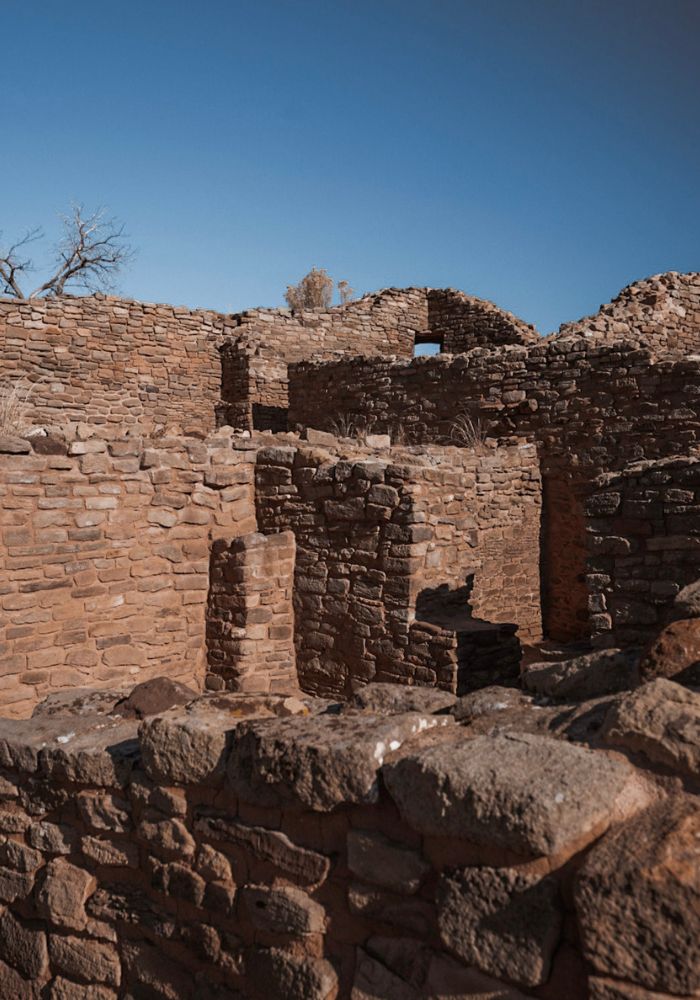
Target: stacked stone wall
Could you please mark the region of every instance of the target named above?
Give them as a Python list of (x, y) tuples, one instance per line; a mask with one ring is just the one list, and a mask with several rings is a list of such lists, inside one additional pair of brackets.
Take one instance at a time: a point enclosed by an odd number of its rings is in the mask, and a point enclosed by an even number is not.
[(290, 692), (297, 688), (294, 646), (294, 617), (292, 599), (295, 562), (295, 540), (292, 531), (266, 536), (256, 532), (241, 536), (233, 541), (219, 540), (213, 545), (207, 619), (207, 652), (208, 664), (207, 687), (237, 691)]
[(235, 319), (212, 312), (150, 304), (102, 296), (24, 301), (0, 300), (0, 379), (16, 383), (19, 378), (34, 385), (29, 416), (34, 423), (47, 425), (86, 422), (110, 431), (116, 439), (129, 427), (148, 432), (159, 426), (173, 432), (206, 434), (215, 428), (215, 408), (221, 393), (221, 367), (216, 345), (235, 328)]
[(353, 712), (319, 713), (324, 704), (218, 695), (139, 723), (84, 706), (72, 715), (51, 714), (0, 726), (0, 993), (8, 998), (169, 997), (181, 1000), (222, 1000), (234, 996), (320, 1000), (497, 996), (551, 1000), (601, 1000), (613, 996), (691, 997), (698, 991), (696, 891), (688, 865), (697, 849), (698, 807), (682, 796), (653, 806), (641, 778), (627, 762), (559, 740), (520, 732), (479, 736), (419, 707), (387, 715)]
[(204, 634), (211, 540), (231, 537), (254, 530), (253, 475), (254, 451), (232, 449), (230, 437), (214, 437), (205, 442), (194, 439), (163, 439), (144, 443), (138, 439), (106, 440), (94, 435), (81, 440), (41, 436), (0, 441), (0, 643), (2, 671), (0, 682), (4, 714), (26, 714), (48, 691), (81, 686), (108, 686), (165, 674), (177, 680), (202, 682), (205, 662)]
[(421, 594), (440, 585), (458, 591), (473, 576), (474, 582), (469, 608), (465, 597), (464, 612), (494, 622), (511, 622), (519, 626), (524, 641), (541, 637), (538, 551), (540, 484), (535, 448), (524, 446), (481, 455), (453, 449), (395, 452), (388, 461), (378, 456), (340, 459), (319, 449), (283, 447), (261, 448), (256, 469), (256, 499), (259, 531), (292, 530), (296, 536), (295, 610), (298, 678), (305, 691), (346, 694), (358, 683), (376, 680), (437, 684), (453, 691), (458, 680), (454, 635), (420, 621), (416, 608)]
[(534, 326), (527, 324), (512, 314), (501, 309), (491, 302), (473, 297), (452, 289), (429, 289), (427, 294), (428, 300), (428, 331), (440, 341), (444, 352), (452, 354), (463, 353), (478, 347), (490, 347), (511, 344), (537, 344), (541, 338)]
[(505, 347), (497, 352), (475, 350), (466, 355), (417, 358), (408, 363), (388, 359), (348, 359), (329, 364), (302, 363), (291, 368), (289, 424), (328, 429), (337, 418), (365, 419), (373, 431), (417, 443), (454, 443), (460, 436), (454, 420), (460, 413), (481, 421), (484, 432), (499, 439), (521, 436), (535, 437), (540, 445), (544, 470), (580, 468), (584, 475), (622, 467), (634, 459), (674, 453), (700, 439), (700, 360), (694, 357), (656, 361), (650, 351), (636, 344), (592, 345), (583, 338), (565, 338), (532, 348)]
[(657, 357), (668, 353), (685, 354), (700, 351), (700, 274), (669, 272), (641, 280), (626, 287), (611, 302), (601, 306), (598, 313), (561, 327), (558, 336), (583, 335), (596, 342), (616, 342), (623, 338), (641, 340)]
[(675, 596), (683, 587), (700, 578), (700, 457), (693, 455), (632, 464), (621, 473), (604, 475), (597, 481), (595, 490), (586, 503), (586, 525), (589, 553), (587, 582), (594, 638), (599, 644), (635, 645), (646, 642), (656, 633), (668, 614)]

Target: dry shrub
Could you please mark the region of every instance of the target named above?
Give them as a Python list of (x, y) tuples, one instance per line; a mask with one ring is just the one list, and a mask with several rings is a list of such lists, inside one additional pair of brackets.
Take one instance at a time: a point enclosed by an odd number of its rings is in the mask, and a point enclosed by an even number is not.
[(330, 430), (336, 437), (343, 438), (354, 438), (360, 440), (364, 439), (367, 434), (371, 433), (371, 428), (374, 421), (361, 415), (356, 415), (343, 413), (330, 423)]
[(34, 424), (29, 418), (32, 407), (32, 397), (38, 383), (31, 383), (22, 378), (0, 380), (0, 435), (7, 436), (20, 436), (25, 434), (33, 428)]
[(345, 304), (351, 301), (354, 296), (354, 289), (350, 287), (348, 280), (341, 280), (337, 282), (337, 287), (341, 303)]
[[(328, 309), (332, 305), (334, 286), (334, 282), (325, 269), (313, 267), (296, 285), (288, 285), (285, 295), (286, 302), (291, 309), (298, 311), (309, 309)], [(338, 291), (342, 303), (347, 303), (352, 299), (354, 291), (346, 280), (338, 281)]]
[(453, 419), (450, 429), (450, 439), (456, 446), (470, 449), (482, 454), (485, 450), (485, 444), (487, 437), (487, 429), (479, 418), (475, 420), (467, 414), (459, 414)]

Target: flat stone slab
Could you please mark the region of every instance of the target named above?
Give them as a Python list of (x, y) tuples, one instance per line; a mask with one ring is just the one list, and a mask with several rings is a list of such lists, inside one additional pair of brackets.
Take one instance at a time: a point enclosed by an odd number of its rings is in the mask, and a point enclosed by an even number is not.
[(454, 694), (435, 688), (378, 682), (368, 684), (356, 691), (350, 704), (359, 709), (380, 715), (401, 714), (407, 712), (420, 712), (432, 714), (449, 710), (458, 701)]
[(700, 695), (670, 680), (658, 678), (625, 696), (611, 708), (605, 720), (601, 735), (606, 743), (644, 754), (648, 759), (682, 773), (694, 776), (700, 775)]
[(611, 831), (594, 847), (577, 877), (574, 895), (584, 954), (598, 974), (629, 981), (645, 988), (684, 997), (700, 995), (700, 809), (697, 802), (684, 796), (659, 803), (631, 821)]
[(79, 783), (110, 786), (126, 784), (134, 764), (138, 758), (137, 723), (101, 714), (54, 714), (23, 720), (0, 719), (0, 765), (26, 772), (61, 778)]
[(362, 714), (336, 715), (332, 714), (241, 723), (234, 732), (228, 768), (228, 780), (235, 793), (246, 801), (272, 806), (296, 803), (318, 811), (328, 811), (344, 803), (364, 803), (378, 801), (378, 774), (386, 755), (399, 749), (405, 741), (424, 731), (453, 722), (452, 717), (408, 713), (384, 717), (375, 717)]
[(281, 696), (224, 693), (204, 695), (186, 705), (164, 712), (158, 717), (144, 720), (139, 730), (139, 739), (145, 770), (153, 780), (166, 784), (192, 784), (200, 782), (216, 782), (223, 777), (232, 730), (246, 719), (285, 716), (295, 713), (308, 714), (310, 710), (304, 699)]
[(528, 691), (562, 700), (583, 700), (631, 689), (638, 681), (637, 665), (639, 660), (639, 650), (629, 650), (611, 649), (596, 651), (557, 663), (541, 662), (531, 664), (523, 673), (523, 685)]
[(441, 939), (444, 945), (467, 965), (472, 965), (489, 974), (526, 986), (540, 985), (549, 979), (552, 955), (559, 940), (562, 917), (556, 878), (524, 874), (513, 868), (470, 867), (460, 870), (442, 878), (438, 890), (438, 921)]
[(413, 828), (424, 835), (458, 837), (478, 844), (503, 848), (528, 856), (549, 856), (599, 836), (611, 820), (618, 799), (634, 776), (632, 766), (604, 754), (540, 735), (509, 733), (435, 745), (408, 753), (383, 768), (383, 778), (402, 815)]

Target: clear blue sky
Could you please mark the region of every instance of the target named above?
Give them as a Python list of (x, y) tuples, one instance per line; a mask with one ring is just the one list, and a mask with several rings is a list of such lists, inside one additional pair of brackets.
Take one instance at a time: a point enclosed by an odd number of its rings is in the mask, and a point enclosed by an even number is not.
[(664, 270), (700, 270), (700, 2), (696, 0), (383, 0), (124, 0), (118, 3), (3, 0), (0, 72), (4, 109), (0, 148), (0, 225), (7, 237), (38, 223), (55, 236), (56, 214), (75, 199), (90, 207), (105, 204), (124, 221), (140, 254), (118, 286), (129, 297), (226, 309), (281, 304), (285, 285), (318, 264), (363, 292), (390, 285), (454, 286), (496, 301), (547, 331), (597, 308), (631, 280)]

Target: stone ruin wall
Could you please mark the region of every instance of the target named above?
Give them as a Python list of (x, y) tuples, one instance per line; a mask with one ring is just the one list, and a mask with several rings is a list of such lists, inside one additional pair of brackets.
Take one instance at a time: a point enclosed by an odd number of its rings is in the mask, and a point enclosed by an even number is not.
[(4, 714), (26, 714), (50, 691), (79, 686), (102, 687), (128, 681), (134, 683), (162, 674), (184, 681), (203, 678), (205, 663), (204, 633), (212, 538), (230, 538), (254, 530), (253, 477), (254, 452), (231, 450), (231, 440), (161, 439), (146, 448), (139, 439), (108, 440), (92, 435), (84, 440), (41, 437), (0, 447), (0, 643), (2, 671), (0, 686)]
[(215, 541), (212, 548), (206, 622), (206, 636), (208, 669), (205, 683), (209, 689), (263, 692), (292, 692), (298, 689), (298, 677), (296, 668), (293, 594), (296, 557), (294, 532), (285, 531), (266, 536), (256, 532), (239, 536), (232, 541), (221, 539)]
[(256, 490), (258, 525), (262, 532), (295, 531), (297, 551), (294, 591), (297, 643), (297, 669), (302, 689), (320, 694), (348, 694), (358, 682), (394, 681), (435, 685), (454, 691), (457, 686), (457, 666), (453, 630), (426, 625), (417, 609), (421, 593), (441, 585), (453, 590), (463, 588), (469, 576), (475, 581), (470, 601), (474, 617), (492, 622), (514, 622), (523, 641), (541, 638), (538, 545), (540, 518), (540, 482), (535, 448), (526, 446), (477, 455), (456, 449), (395, 450), (390, 460), (377, 456), (338, 461), (321, 449), (270, 446), (257, 453)]
[[(292, 410), (308, 378), (308, 424), (365, 411), (377, 415), (372, 430), (397, 430), (421, 445), (385, 452), (307, 434), (306, 443), (292, 437), (236, 437), (228, 428), (204, 439), (213, 410), (192, 411), (197, 437), (123, 437), (115, 380), (60, 418), (82, 426), (0, 444), (0, 648), (10, 669), (0, 689), (15, 714), (27, 714), (48, 691), (79, 686), (103, 689), (88, 695), (65, 689), (40, 706), (32, 719), (0, 721), (0, 1000), (444, 1000), (469, 995), (503, 1000), (689, 1000), (700, 995), (698, 695), (670, 680), (677, 663), (646, 663), (645, 684), (613, 654), (591, 662), (582, 682), (589, 699), (561, 698), (573, 661), (539, 664), (523, 690), (477, 691), (458, 701), (459, 632), (420, 617), (422, 594), (474, 574), (474, 614), (492, 622), (517, 620), (524, 637), (540, 637), (539, 532), (542, 529), (548, 625), (559, 615), (562, 629), (583, 613), (602, 644), (645, 641), (669, 614), (676, 589), (697, 577), (697, 457), (662, 457), (670, 450), (689, 452), (698, 440), (698, 359), (662, 360), (649, 338), (626, 344), (563, 336), (537, 345), (404, 364), (382, 359), (300, 367), (292, 375)], [(180, 707), (147, 710), (120, 688), (163, 672), (211, 692), (176, 692)], [(459, 410), (482, 419), (497, 447), (448, 448), (455, 399)], [(246, 342), (243, 355), (263, 358), (248, 370), (239, 404), (285, 407), (268, 403), (263, 354)], [(163, 421), (184, 413), (188, 394), (174, 383)], [(135, 432), (153, 421), (147, 395), (130, 407)], [(267, 384), (283, 399), (284, 371), (276, 354)], [(586, 537), (592, 553), (587, 590), (580, 585)], [(287, 695), (295, 678), (325, 696)], [(369, 678), (417, 682), (415, 686), (359, 685)]]
[(627, 646), (644, 645), (655, 635), (669, 614), (673, 600), (680, 590), (700, 577), (700, 458), (696, 452), (686, 457), (633, 463), (622, 472), (605, 474), (597, 480), (595, 490), (586, 501), (588, 544), (590, 552), (587, 580), (593, 637), (598, 644)]
[[(380, 716), (366, 709), (327, 714), (310, 700), (217, 695), (143, 721), (115, 715), (112, 701), (76, 703), (74, 715), (44, 714), (31, 721), (0, 724), (0, 996), (27, 999), (113, 1000), (126, 996), (188, 1000), (287, 997), (291, 1000), (374, 1000), (490, 996), (513, 1000), (668, 1000), (698, 995), (697, 921), (692, 886), (683, 866), (698, 828), (698, 810), (683, 795), (655, 803), (651, 785), (623, 757), (610, 757), (561, 740), (521, 732), (481, 735), (463, 728), (427, 700)], [(576, 789), (576, 795), (552, 795), (552, 788)]]
[(679, 354), (693, 353), (700, 350), (700, 274), (669, 272), (638, 281), (626, 287), (609, 303), (602, 305), (598, 313), (561, 326), (558, 336), (582, 335), (597, 342), (616, 342), (622, 338), (642, 341), (657, 356), (670, 353)]
[(496, 439), (504, 442), (525, 438), (537, 441), (543, 481), (543, 553), (544, 577), (543, 608), (546, 634), (565, 641), (585, 636), (589, 627), (588, 598), (585, 583), (587, 551), (585, 539), (583, 501), (597, 476), (643, 458), (654, 458), (686, 452), (700, 437), (700, 361), (696, 357), (656, 360), (650, 351), (636, 343), (593, 344), (582, 338), (555, 338), (534, 348), (505, 347), (496, 352), (476, 350), (466, 355), (415, 359), (409, 363), (386, 359), (349, 359), (329, 364), (301, 363), (290, 370), (290, 426), (301, 425), (325, 429), (342, 419), (348, 424), (361, 420), (375, 433), (387, 432), (397, 440), (449, 444), (460, 434), (454, 419), (463, 413)]
[(49, 425), (83, 422), (98, 426), (118, 439), (127, 430), (152, 430), (159, 426), (177, 432), (206, 434), (215, 428), (215, 409), (221, 393), (220, 362), (216, 346), (235, 326), (235, 320), (213, 312), (157, 305), (101, 296), (30, 301), (0, 300), (0, 379), (15, 380), (22, 378), (34, 384), (31, 418), (34, 423)]
[(453, 449), (408, 449), (390, 459), (355, 446), (351, 459), (304, 444), (270, 447), (224, 430), (205, 439), (67, 438), (58, 434), (0, 441), (0, 528), (2, 692), (6, 714), (25, 715), (49, 692), (78, 686), (107, 687), (164, 675), (200, 686), (279, 691), (301, 687), (318, 692), (348, 692), (355, 683), (375, 678), (458, 686), (455, 631), (415, 620), (420, 592), (435, 586), (464, 587), (469, 574), (475, 578), (470, 602), (475, 618), (516, 624), (523, 642), (540, 636), (538, 546), (541, 483), (533, 447), (505, 448), (480, 456)]

